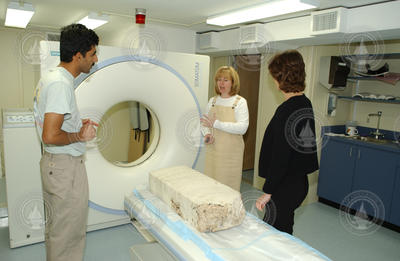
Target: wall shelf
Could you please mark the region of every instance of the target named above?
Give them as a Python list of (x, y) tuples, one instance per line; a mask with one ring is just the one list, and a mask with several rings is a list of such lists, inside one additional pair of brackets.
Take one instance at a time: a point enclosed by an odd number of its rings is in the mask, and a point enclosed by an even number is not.
[[(386, 77), (380, 76), (348, 76), (347, 79), (350, 80), (358, 81), (359, 80), (381, 80), (385, 78)], [(398, 73), (396, 73), (396, 76), (390, 76), (385, 79), (388, 79), (397, 80), (398, 78)], [(384, 83), (388, 83), (389, 82), (381, 81)]]
[(355, 55), (348, 55), (342, 56), (345, 58), (343, 59), (348, 59), (350, 60), (355, 58), (359, 59), (370, 60), (376, 60), (379, 56), (379, 59), (400, 59), (400, 53), (387, 53), (385, 54), (373, 54)]
[(379, 80), (378, 77), (379, 76), (348, 76), (347, 79), (356, 80)]
[[(385, 54), (373, 54), (355, 55), (351, 55), (345, 56), (345, 60), (346, 59), (350, 61), (355, 60), (366, 60), (364, 61), (373, 60), (377, 60), (396, 59), (400, 59), (400, 53), (389, 53)], [(347, 79), (351, 81), (366, 80), (381, 80), (385, 77), (383, 76), (368, 76), (356, 75), (352, 75), (347, 77)], [(395, 77), (392, 79), (396, 79), (397, 74), (396, 76), (392, 76)], [(382, 82), (386, 83), (390, 83), (388, 82), (382, 81)], [(390, 76), (387, 78), (390, 79)]]
[(397, 99), (393, 100), (384, 100), (380, 99), (364, 98), (354, 98), (350, 96), (338, 96), (339, 100), (340, 99), (351, 101), (371, 102), (380, 103), (398, 104), (400, 104), (400, 100)]

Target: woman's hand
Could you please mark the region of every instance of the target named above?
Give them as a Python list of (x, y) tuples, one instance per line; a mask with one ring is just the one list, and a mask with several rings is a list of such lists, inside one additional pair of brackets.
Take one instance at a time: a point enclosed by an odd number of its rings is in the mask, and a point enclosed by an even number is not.
[(203, 116), (200, 120), (202, 124), (204, 127), (213, 128), (213, 126), (216, 120), (216, 114), (214, 113), (211, 115), (203, 115)]
[(264, 194), (258, 198), (256, 202), (256, 206), (258, 210), (262, 211), (267, 203), (270, 201), (272, 195), (270, 194)]
[(207, 134), (206, 136), (205, 134), (204, 140), (205, 144), (213, 144), (214, 142), (214, 138), (212, 134)]

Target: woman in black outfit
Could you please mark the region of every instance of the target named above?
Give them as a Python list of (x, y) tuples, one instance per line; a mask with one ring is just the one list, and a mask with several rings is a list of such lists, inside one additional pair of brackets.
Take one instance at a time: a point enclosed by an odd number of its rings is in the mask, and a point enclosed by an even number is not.
[(318, 162), (316, 149), (314, 116), (311, 101), (304, 95), (305, 83), (305, 66), (301, 54), (295, 50), (290, 50), (274, 56), (270, 62), (268, 68), (278, 88), (286, 100), (278, 107), (265, 132), (259, 158), (259, 176), (266, 179), (263, 189), (265, 193), (256, 201), (256, 206), (260, 211), (267, 205), (267, 209), (273, 210), (265, 214), (264, 221), (270, 224), (279, 230), (291, 234), (293, 234), (294, 212), (304, 200), (308, 192), (308, 182), (307, 175), (318, 169)]

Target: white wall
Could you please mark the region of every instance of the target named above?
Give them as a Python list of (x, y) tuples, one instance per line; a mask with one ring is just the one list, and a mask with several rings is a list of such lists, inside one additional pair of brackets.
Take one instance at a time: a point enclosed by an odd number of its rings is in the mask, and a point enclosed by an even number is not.
[(105, 45), (128, 48), (137, 48), (138, 39), (145, 38), (150, 42), (149, 48), (159, 48), (159, 51), (166, 51), (173, 52), (190, 53), (194, 54), (196, 45), (195, 43), (196, 39), (196, 35), (195, 31), (179, 27), (155, 23), (147, 23), (144, 25), (138, 25), (133, 23), (131, 19), (119, 18), (119, 22), (121, 30), (115, 31), (104, 31), (99, 28), (98, 33), (100, 37), (100, 45)]

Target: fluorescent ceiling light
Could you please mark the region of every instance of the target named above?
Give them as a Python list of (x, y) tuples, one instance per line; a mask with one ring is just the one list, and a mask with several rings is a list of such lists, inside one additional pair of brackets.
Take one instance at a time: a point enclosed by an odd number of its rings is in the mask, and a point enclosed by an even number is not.
[(78, 23), (85, 25), (86, 27), (90, 29), (94, 29), (101, 26), (106, 23), (108, 23), (109, 17), (108, 15), (100, 15), (91, 12), (89, 15), (80, 20)]
[(242, 23), (281, 15), (289, 13), (292, 13), (316, 8), (318, 6), (319, 2), (315, 0), (272, 0), (267, 3), (247, 8), (234, 11), (216, 16), (207, 19), (207, 24), (223, 26)]
[(27, 25), (31, 19), (34, 13), (34, 9), (32, 5), (33, 4), (25, 3), (10, 2), (7, 8), (6, 14), (5, 25), (6, 26), (16, 27), (21, 28), (26, 28)]

